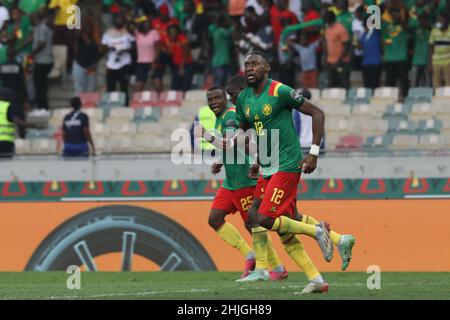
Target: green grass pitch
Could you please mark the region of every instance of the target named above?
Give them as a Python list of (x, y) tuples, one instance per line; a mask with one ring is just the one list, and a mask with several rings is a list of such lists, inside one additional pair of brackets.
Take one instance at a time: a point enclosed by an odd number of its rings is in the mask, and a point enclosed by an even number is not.
[(175, 299), (179, 300), (196, 299), (203, 299), (207, 300), (216, 299), (284, 299), (288, 300), (301, 299), (450, 299), (450, 273), (381, 273), (381, 290), (369, 290), (366, 285), (367, 280), (370, 275), (365, 273), (323, 273), (324, 277), (330, 285), (330, 290), (328, 294), (300, 295), (295, 293), (302, 290), (307, 281), (304, 274), (291, 272), (287, 280), (280, 282), (237, 283), (233, 281), (240, 275), (238, 273), (220, 272), (159, 272), (137, 273), (109, 273), (103, 272), (81, 273), (81, 289), (68, 290), (66, 286), (66, 281), (70, 275), (63, 272), (48, 272), (42, 273), (25, 272), (21, 273), (0, 273), (0, 299)]

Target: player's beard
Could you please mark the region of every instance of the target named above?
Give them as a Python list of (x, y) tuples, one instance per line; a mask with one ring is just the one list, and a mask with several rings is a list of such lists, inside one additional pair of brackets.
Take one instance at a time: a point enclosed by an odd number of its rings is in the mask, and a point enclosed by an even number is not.
[(255, 81), (253, 82), (249, 82), (248, 78), (246, 79), (247, 81), (247, 86), (250, 87), (255, 88), (259, 86), (259, 85), (263, 80), (264, 79), (259, 79), (255, 74)]

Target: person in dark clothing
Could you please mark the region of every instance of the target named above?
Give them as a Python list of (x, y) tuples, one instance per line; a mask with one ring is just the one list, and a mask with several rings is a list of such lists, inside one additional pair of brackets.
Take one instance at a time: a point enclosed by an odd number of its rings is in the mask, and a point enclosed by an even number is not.
[(52, 48), (53, 44), (52, 17), (44, 13), (39, 13), (36, 20), (33, 20), (34, 31), (33, 40), (33, 49), (32, 54), (34, 62), (34, 73), (33, 75), (35, 91), (35, 97), (36, 103), (39, 109), (49, 109), (48, 92), (48, 76), (52, 70), (54, 61)]
[(155, 17), (157, 13), (156, 7), (154, 3), (152, 1), (146, 0), (137, 0), (135, 1), (134, 10), (134, 16), (140, 16), (144, 15), (150, 17)]
[(72, 74), (74, 79), (75, 94), (78, 94), (82, 92), (93, 92), (96, 88), (96, 82), (97, 64), (100, 58), (100, 46), (95, 37), (96, 32), (95, 28), (96, 28), (94, 21), (88, 16), (84, 21), (83, 27), (77, 35), (74, 49), (75, 55)]
[(90, 143), (92, 155), (95, 156), (95, 148), (89, 128), (89, 118), (86, 113), (81, 112), (82, 103), (79, 97), (74, 97), (70, 100), (70, 104), (73, 109), (74, 110), (64, 117), (62, 128), (64, 145), (63, 154), (64, 157), (88, 157), (89, 151), (88, 143)]

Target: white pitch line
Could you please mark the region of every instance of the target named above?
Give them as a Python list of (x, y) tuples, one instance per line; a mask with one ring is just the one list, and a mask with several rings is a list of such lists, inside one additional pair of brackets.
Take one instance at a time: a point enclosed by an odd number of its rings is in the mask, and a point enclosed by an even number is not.
[(85, 296), (53, 296), (42, 299), (60, 299), (83, 298), (95, 298), (110, 297), (119, 296), (142, 295), (155, 295), (159, 294), (182, 293), (205, 292), (215, 291), (212, 289), (191, 289), (189, 290), (176, 290), (172, 291), (168, 290), (162, 291), (157, 291), (135, 292), (123, 293), (100, 294)]
[(450, 199), (450, 194), (448, 195), (442, 194), (444, 195), (405, 195), (404, 198), (407, 199)]
[[(289, 285), (277, 287), (260, 287), (256, 288), (249, 283), (239, 283), (240, 287), (235, 288), (217, 289), (219, 288), (211, 289), (200, 289), (178, 290), (149, 291), (139, 292), (126, 292), (110, 293), (81, 296), (72, 295), (68, 296), (53, 296), (36, 299), (50, 300), (63, 299), (81, 299), (100, 298), (115, 297), (136, 296), (155, 295), (179, 293), (209, 292), (218, 291), (223, 292), (239, 290), (249, 291), (252, 290), (276, 290), (303, 289), (306, 285)], [(335, 283), (329, 283), (330, 288), (337, 287), (363, 287), (367, 284), (364, 280), (363, 282), (341, 283), (343, 282)], [(386, 281), (382, 283), (382, 288), (391, 287), (395, 286), (396, 287), (404, 285), (404, 282), (388, 282)], [(417, 284), (426, 285), (433, 284), (428, 282), (417, 282)]]
[[(95, 298), (120, 297), (125, 296), (134, 296), (157, 295), (164, 294), (183, 293), (206, 292), (220, 291), (249, 290), (272, 290), (295, 289), (301, 289), (305, 287), (305, 285), (289, 285), (287, 286), (277, 287), (273, 287), (257, 288), (248, 286), (248, 287), (231, 288), (223, 289), (200, 289), (178, 290), (149, 291), (139, 292), (126, 292), (111, 293), (99, 294), (84, 296), (52, 296), (41, 299), (67, 299), (80, 298), (84, 299)], [(356, 286), (361, 287), (365, 285), (365, 283), (353, 282), (355, 283), (330, 283), (330, 287), (351, 287)], [(394, 283), (383, 283), (382, 286), (399, 286), (405, 283), (400, 282)], [(243, 282), (239, 285), (245, 285)]]

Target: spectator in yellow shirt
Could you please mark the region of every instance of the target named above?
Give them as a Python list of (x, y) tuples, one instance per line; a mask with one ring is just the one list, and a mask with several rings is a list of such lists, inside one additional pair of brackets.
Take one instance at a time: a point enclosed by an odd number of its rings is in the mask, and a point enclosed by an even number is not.
[(53, 41), (55, 45), (66, 45), (68, 50), (67, 63), (67, 69), (69, 73), (71, 72), (74, 53), (74, 47), (76, 35), (76, 29), (72, 30), (68, 28), (67, 24), (76, 22), (71, 18), (75, 12), (70, 10), (68, 14), (68, 8), (73, 5), (77, 5), (79, 0), (51, 0), (48, 6), (49, 9), (53, 10), (55, 15), (54, 24), (54, 37)]

